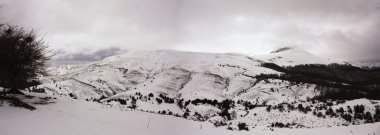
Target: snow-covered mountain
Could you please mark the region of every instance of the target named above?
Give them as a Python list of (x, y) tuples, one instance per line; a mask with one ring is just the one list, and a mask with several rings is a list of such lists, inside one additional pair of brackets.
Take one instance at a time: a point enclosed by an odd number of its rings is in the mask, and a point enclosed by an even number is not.
[[(227, 98), (233, 98), (237, 97), (246, 99), (250, 99), (252, 94), (256, 92), (255, 85), (263, 82), (257, 82), (254, 76), (260, 74), (279, 74), (279, 72), (266, 68), (260, 66), (264, 61), (260, 59), (240, 54), (229, 54), (185, 52), (179, 51), (165, 50), (163, 51), (137, 52), (120, 55), (107, 58), (101, 61), (89, 64), (73, 66), (61, 66), (50, 69), (52, 76), (47, 77), (44, 81), (44, 87), (53, 92), (64, 94), (72, 93), (79, 98), (98, 98), (103, 95), (107, 97), (114, 96), (121, 96), (130, 93), (140, 92), (146, 94), (153, 93), (163, 93), (175, 97), (180, 96), (181, 98), (190, 99), (204, 98), (221, 100)], [(276, 96), (277, 102), (281, 102), (281, 98)]]
[[(49, 68), (51, 76), (47, 76), (42, 79), (43, 83), (40, 87), (45, 88), (46, 93), (64, 96), (70, 96), (77, 99), (96, 101), (118, 106), (134, 108), (141, 111), (171, 115), (199, 121), (208, 121), (219, 126), (227, 125), (236, 128), (239, 123), (244, 122), (250, 127), (262, 126), (267, 127), (273, 126), (300, 127), (324, 127), (357, 123), (364, 123), (364, 120), (348, 121), (339, 117), (321, 116), (317, 114), (326, 112), (326, 102), (312, 102), (308, 100), (319, 95), (321, 91), (317, 85), (305, 83), (293, 83), (285, 80), (271, 79), (262, 80), (254, 76), (261, 74), (281, 74), (280, 72), (260, 66), (264, 63), (269, 62), (284, 66), (302, 64), (327, 64), (335, 62), (317, 57), (299, 48), (288, 47), (279, 49), (267, 55), (255, 56), (227, 53), (209, 53), (187, 52), (168, 50), (141, 52), (131, 52), (121, 55), (109, 57), (97, 62), (81, 65), (66, 65)], [(365, 109), (375, 113), (377, 103), (363, 99), (343, 104), (337, 100), (329, 102), (334, 110), (342, 107), (366, 104)], [(226, 110), (231, 118), (225, 118)], [(307, 110), (301, 109), (300, 105)]]
[(303, 64), (323, 64), (338, 63), (340, 64), (344, 62), (334, 60), (321, 58), (310, 53), (302, 49), (292, 46), (294, 47), (286, 47), (280, 48), (271, 52), (270, 53), (270, 54), (261, 55), (257, 55), (253, 56), (254, 58), (262, 60), (262, 61), (274, 63), (281, 66), (291, 66)]

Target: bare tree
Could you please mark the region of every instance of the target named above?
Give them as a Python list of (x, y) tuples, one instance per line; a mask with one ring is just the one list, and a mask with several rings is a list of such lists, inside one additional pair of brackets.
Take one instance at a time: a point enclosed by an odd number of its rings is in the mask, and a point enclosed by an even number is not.
[(36, 33), (32, 30), (26, 30), (20, 27), (11, 25), (0, 24), (0, 87), (4, 88), (9, 89), (8, 93), (17, 94), (23, 94), (19, 90), (31, 87), (39, 84), (38, 80), (38, 76), (46, 73), (47, 62), (50, 58), (50, 56), (47, 56), (47, 45), (42, 40), (42, 38), (37, 38)]

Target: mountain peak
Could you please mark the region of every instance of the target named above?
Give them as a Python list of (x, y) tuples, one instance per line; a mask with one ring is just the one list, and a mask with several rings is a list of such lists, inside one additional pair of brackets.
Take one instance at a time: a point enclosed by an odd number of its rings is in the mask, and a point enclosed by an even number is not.
[(307, 51), (306, 51), (301, 48), (294, 46), (291, 46), (287, 47), (283, 47), (270, 52), (270, 54), (258, 55), (254, 56), (255, 58), (260, 60), (277, 64), (281, 66), (291, 66), (303, 64), (322, 64), (339, 63), (341, 62), (336, 61), (331, 61), (327, 59), (321, 58), (312, 54)]

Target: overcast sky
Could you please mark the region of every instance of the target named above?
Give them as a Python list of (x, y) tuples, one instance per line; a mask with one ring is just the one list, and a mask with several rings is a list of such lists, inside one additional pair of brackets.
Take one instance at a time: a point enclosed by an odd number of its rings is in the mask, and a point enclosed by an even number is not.
[(356, 59), (380, 59), (380, 0), (0, 0), (0, 21), (36, 29), (41, 36), (48, 42), (52, 50), (58, 54), (54, 58), (63, 63), (71, 63), (96, 60), (126, 50), (173, 49), (191, 51), (214, 52), (236, 52), (250, 54), (262, 54), (267, 53), (279, 47), (288, 46), (297, 46), (321, 57), (341, 59), (345, 60)]

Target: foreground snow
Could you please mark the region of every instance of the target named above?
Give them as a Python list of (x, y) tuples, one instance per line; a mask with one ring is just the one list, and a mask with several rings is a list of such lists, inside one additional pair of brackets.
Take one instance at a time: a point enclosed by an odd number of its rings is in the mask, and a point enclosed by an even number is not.
[[(37, 105), (37, 111), (31, 111), (24, 109), (11, 107), (6, 105), (0, 106), (0, 135), (84, 135), (117, 135), (121, 134), (144, 135), (191, 135), (198, 134), (211, 135), (216, 134), (220, 135), (243, 134), (266, 134), (302, 135), (306, 134), (311, 135), (313, 134), (318, 135), (322, 134), (341, 135), (355, 134), (360, 135), (371, 135), (380, 134), (380, 123), (336, 127), (324, 128), (302, 129), (281, 129), (275, 128), (273, 132), (267, 128), (254, 128), (249, 131), (230, 131), (225, 129), (225, 127), (215, 128), (211, 123), (205, 122), (197, 122), (171, 116), (159, 115), (123, 109), (102, 105), (98, 103), (75, 100), (64, 98), (59, 98), (51, 101), (56, 103), (44, 105)], [(151, 121), (148, 127), (149, 116)], [(44, 97), (43, 94), (38, 96)]]

